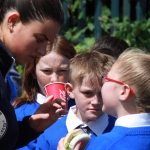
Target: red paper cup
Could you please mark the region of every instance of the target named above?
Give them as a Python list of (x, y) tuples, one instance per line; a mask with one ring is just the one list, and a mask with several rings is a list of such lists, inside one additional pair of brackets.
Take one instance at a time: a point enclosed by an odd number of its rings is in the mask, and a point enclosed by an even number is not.
[(66, 110), (67, 108), (67, 94), (65, 88), (65, 83), (61, 82), (57, 82), (53, 83), (50, 83), (44, 86), (45, 94), (46, 92), (46, 97), (47, 97), (51, 95), (55, 96), (54, 97), (54, 99), (59, 98), (65, 101), (66, 103)]

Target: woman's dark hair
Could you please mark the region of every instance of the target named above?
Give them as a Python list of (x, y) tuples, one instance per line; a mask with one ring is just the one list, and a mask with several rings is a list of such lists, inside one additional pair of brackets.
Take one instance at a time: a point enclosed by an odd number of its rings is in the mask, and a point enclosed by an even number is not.
[[(13, 106), (15, 107), (20, 106), (28, 102), (32, 102), (31, 103), (35, 100), (36, 96), (36, 95), (39, 91), (39, 86), (37, 82), (37, 78), (36, 80), (33, 76), (35, 72), (36, 66), (37, 65), (39, 61), (42, 56), (37, 58), (36, 59), (35, 57), (34, 62), (30, 62), (25, 66), (23, 79), (23, 83), (22, 87), (24, 95), (20, 97), (19, 97), (13, 102)], [(46, 50), (46, 54), (48, 54), (52, 51), (53, 51), (62, 56), (65, 57), (70, 60), (72, 58), (76, 55), (76, 51), (74, 47), (70, 41), (69, 41), (64, 37), (60, 35), (56, 35), (53, 40), (49, 42), (49, 43)]]
[(62, 25), (64, 20), (64, 14), (61, 2), (59, 1), (61, 0), (0, 0), (0, 25), (3, 21), (4, 17), (7, 12), (11, 10), (15, 10), (19, 13), (21, 22), (24, 24), (26, 24), (32, 21), (37, 20), (41, 22), (45, 20), (46, 19), (50, 19), (55, 21)]
[(129, 45), (123, 40), (116, 37), (113, 37), (107, 36), (102, 38), (101, 38), (96, 42), (91, 51), (98, 51), (98, 52), (106, 54), (115, 57), (113, 58), (118, 58), (121, 53), (126, 49), (129, 48)]

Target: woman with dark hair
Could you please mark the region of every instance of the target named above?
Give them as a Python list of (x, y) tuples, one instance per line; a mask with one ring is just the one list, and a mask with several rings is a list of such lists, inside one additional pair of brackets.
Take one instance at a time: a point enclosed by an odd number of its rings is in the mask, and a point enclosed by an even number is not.
[[(25, 145), (30, 141), (38, 137), (45, 129), (51, 125), (62, 115), (66, 113), (63, 109), (60, 111), (55, 111), (59, 108), (63, 108), (65, 104), (61, 100), (57, 100), (51, 103), (46, 103), (40, 106), (36, 112), (32, 116), (28, 116), (24, 117), (21, 121), (17, 123), (15, 113), (13, 108), (10, 103), (10, 94), (7, 89), (6, 76), (14, 62), (23, 65), (31, 61), (36, 57), (40, 57), (41, 55), (45, 55), (47, 43), (53, 39), (60, 29), (63, 23), (64, 18), (63, 15), (63, 11), (61, 3), (59, 0), (0, 0), (0, 149), (6, 150), (10, 150)], [(49, 96), (48, 100), (52, 98)]]
[[(24, 96), (20, 97), (19, 97), (14, 101), (13, 105), (15, 106), (15, 110), (18, 122), (19, 121), (21, 121), (24, 117), (32, 114), (38, 109), (41, 104), (45, 103), (46, 98), (45, 95), (44, 86), (50, 83), (58, 82), (62, 82), (64, 83), (68, 82), (69, 78), (69, 68), (70, 62), (69, 60), (75, 56), (76, 52), (73, 46), (65, 37), (61, 36), (56, 36), (53, 41), (49, 42), (49, 43), (46, 50), (46, 55), (41, 57), (35, 58), (33, 62), (29, 62), (25, 67), (24, 73), (23, 84), (23, 90)], [(20, 149), (34, 149), (38, 147), (39, 145), (42, 146), (41, 141), (45, 140), (45, 138), (41, 139), (43, 140), (38, 140), (38, 138), (37, 138)], [(47, 132), (46, 133), (47, 130), (42, 134), (45, 137), (51, 133)], [(42, 148), (46, 149), (50, 148), (44, 147)]]

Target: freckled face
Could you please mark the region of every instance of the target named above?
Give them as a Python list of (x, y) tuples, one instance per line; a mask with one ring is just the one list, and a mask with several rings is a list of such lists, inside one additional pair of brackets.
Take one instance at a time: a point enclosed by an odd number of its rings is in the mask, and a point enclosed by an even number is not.
[(65, 84), (68, 80), (69, 70), (69, 63), (70, 65), (69, 59), (56, 53), (53, 51), (51, 51), (51, 52), (41, 58), (39, 62), (36, 66), (36, 75), (37, 81), (39, 85), (40, 89), (40, 93), (44, 95), (45, 94), (44, 89), (43, 87), (47, 84), (51, 82), (65, 82)]
[(101, 88), (101, 87), (95, 85), (94, 89), (89, 82), (85, 79), (83, 79), (81, 86), (76, 85), (73, 90), (73, 93), (77, 108), (77, 110), (76, 115), (83, 121), (87, 122), (93, 120), (95, 120), (100, 117), (103, 113), (101, 109), (102, 105)]

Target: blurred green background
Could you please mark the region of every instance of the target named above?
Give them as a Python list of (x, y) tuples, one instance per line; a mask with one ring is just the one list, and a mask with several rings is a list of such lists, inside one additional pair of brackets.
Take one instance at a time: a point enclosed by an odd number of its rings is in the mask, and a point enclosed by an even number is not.
[[(78, 53), (88, 52), (96, 41), (98, 39), (104, 36), (114, 36), (124, 40), (132, 47), (138, 47), (150, 52), (150, 37), (149, 39), (150, 33), (150, 0), (62, 0), (63, 5), (65, 14), (64, 24), (61, 29), (59, 34), (64, 35), (68, 40), (72, 42), (77, 52)], [(23, 74), (23, 66), (17, 65), (17, 69), (20, 74)]]

